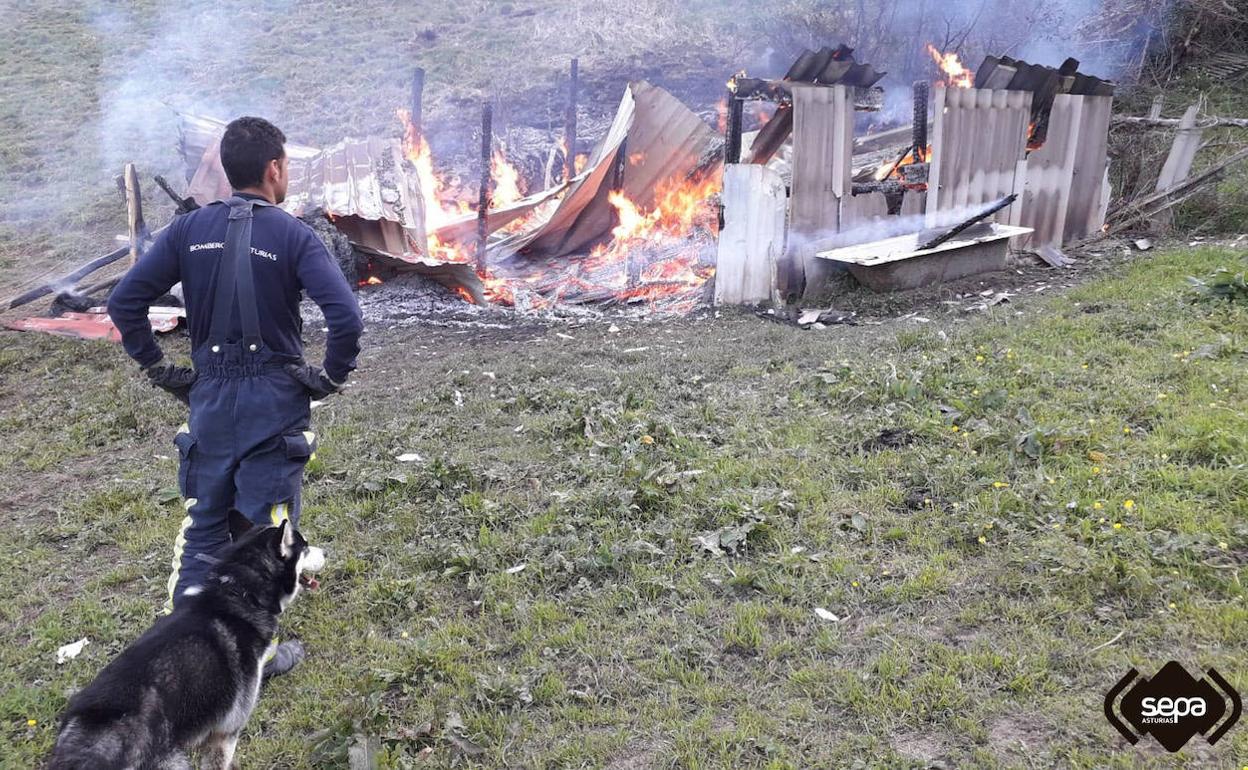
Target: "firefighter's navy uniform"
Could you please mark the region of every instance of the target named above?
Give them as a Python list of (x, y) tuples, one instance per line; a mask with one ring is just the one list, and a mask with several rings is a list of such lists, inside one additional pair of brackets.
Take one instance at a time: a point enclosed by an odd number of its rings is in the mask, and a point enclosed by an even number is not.
[(355, 367), (363, 321), (351, 288), (322, 243), (305, 224), (256, 195), (238, 194), (176, 218), (114, 289), (107, 309), (122, 335), (125, 351), (145, 368), (163, 358), (148, 321), (148, 306), (180, 280), (183, 286), (196, 378), (190, 390), (190, 418), (174, 438), (180, 457), (179, 484), (187, 513), (176, 541), (169, 586), (169, 607), (186, 589), (201, 582), (213, 560), (203, 558), (231, 542), (226, 516), (232, 507), (257, 524), (276, 524), (286, 517), (298, 526), (303, 472), (316, 447), (310, 428), (310, 397), (307, 389), (282, 368), (289, 363), (302, 364), (300, 298), (303, 291), (322, 309), (329, 329), (324, 369), (332, 380), (341, 384)]

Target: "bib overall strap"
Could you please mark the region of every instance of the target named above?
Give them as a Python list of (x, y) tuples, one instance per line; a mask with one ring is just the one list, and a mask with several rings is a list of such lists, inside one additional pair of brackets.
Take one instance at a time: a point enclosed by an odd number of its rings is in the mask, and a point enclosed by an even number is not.
[(251, 255), (251, 236), (254, 205), (272, 205), (265, 201), (233, 196), (223, 202), (230, 207), (222, 257), (218, 267), (216, 289), (208, 341), (214, 348), (227, 342), (235, 301), (238, 306), (244, 345), (250, 352), (258, 351), (262, 343), (259, 322)]

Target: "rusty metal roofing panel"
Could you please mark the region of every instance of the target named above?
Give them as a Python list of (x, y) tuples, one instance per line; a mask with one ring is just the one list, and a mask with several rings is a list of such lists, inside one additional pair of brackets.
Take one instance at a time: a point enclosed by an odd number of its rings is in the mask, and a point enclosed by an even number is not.
[(654, 207), (658, 185), (669, 179), (683, 180), (697, 170), (706, 170), (709, 164), (718, 164), (719, 158), (713, 151), (717, 144), (717, 135), (704, 121), (664, 89), (642, 81), (629, 85), (608, 133), (595, 149), (584, 171), (574, 182), (549, 218), (530, 231), (504, 240), (497, 246), (501, 253), (520, 253), (544, 256), (558, 256), (583, 252), (606, 237), (615, 223), (616, 214), (606, 195), (615, 187), (617, 162), (621, 152), (625, 153), (619, 190), (643, 211)]
[[(295, 216), (303, 216), (318, 208), (324, 210), (353, 242), (404, 259), (417, 258), (427, 262), (424, 206), (417, 178), (405, 161), (401, 144), (397, 139), (370, 138), (361, 140), (345, 139), (323, 151), (288, 142), (290, 184), (282, 208)], [(204, 145), (187, 193), (201, 205), (229, 196), (231, 189), (220, 162), (220, 138), (226, 124), (214, 119), (182, 115), (182, 151), (188, 156)]]

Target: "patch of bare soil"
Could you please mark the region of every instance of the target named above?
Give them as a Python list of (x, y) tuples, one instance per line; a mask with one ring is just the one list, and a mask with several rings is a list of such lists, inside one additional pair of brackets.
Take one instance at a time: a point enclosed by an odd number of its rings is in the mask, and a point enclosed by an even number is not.
[(910, 759), (929, 764), (937, 761), (947, 752), (947, 742), (942, 736), (913, 732), (905, 732), (899, 734), (892, 739), (892, 747), (898, 753)]

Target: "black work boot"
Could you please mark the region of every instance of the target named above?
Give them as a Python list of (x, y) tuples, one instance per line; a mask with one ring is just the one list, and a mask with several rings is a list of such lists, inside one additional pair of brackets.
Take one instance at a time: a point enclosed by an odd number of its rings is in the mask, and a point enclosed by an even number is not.
[(296, 639), (278, 644), (274, 650), (273, 655), (265, 662), (262, 672), (262, 679), (265, 680), (288, 673), (306, 658), (306, 652), (301, 642)]

